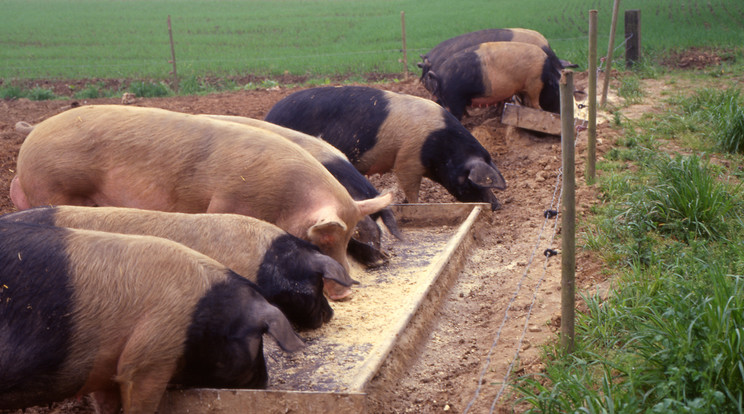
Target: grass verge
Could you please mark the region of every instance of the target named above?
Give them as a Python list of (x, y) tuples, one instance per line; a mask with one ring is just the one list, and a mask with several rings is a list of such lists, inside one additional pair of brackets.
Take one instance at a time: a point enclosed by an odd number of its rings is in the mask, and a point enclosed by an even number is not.
[[(638, 121), (622, 120), (623, 136), (598, 167), (602, 204), (584, 236), (585, 248), (599, 252), (615, 276), (612, 288), (606, 300), (595, 294), (583, 297), (587, 308), (576, 317), (576, 344), (574, 353), (563, 356), (557, 344), (545, 347), (546, 370), (542, 374), (523, 377), (514, 385), (531, 412), (550, 413), (580, 412), (589, 413), (744, 413), (744, 227), (744, 195), (741, 172), (744, 161), (740, 152), (720, 144), (720, 136), (729, 136), (731, 106), (741, 108), (739, 89), (731, 88), (724, 91), (701, 89), (690, 96), (676, 96), (669, 99), (669, 110)], [(698, 141), (694, 146), (720, 150), (699, 155), (683, 149), (681, 154), (669, 155), (660, 150), (665, 136), (672, 138), (676, 145)]]

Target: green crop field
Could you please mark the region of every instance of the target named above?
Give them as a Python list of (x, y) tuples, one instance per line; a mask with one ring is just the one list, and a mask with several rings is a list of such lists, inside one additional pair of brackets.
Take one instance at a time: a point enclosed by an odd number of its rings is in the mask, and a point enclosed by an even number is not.
[[(253, 0), (249, 1), (167, 0), (154, 1), (66, 0), (0, 0), (0, 79), (169, 78), (171, 53), (166, 19), (171, 16), (178, 74), (182, 76), (238, 76), (248, 74), (267, 76), (289, 73), (295, 75), (324, 75), (366, 73), (403, 73), (401, 12), (405, 12), (408, 69), (414, 72), (420, 55), (443, 40), (469, 31), (498, 27), (523, 27), (538, 30), (546, 36), (559, 56), (586, 66), (588, 10), (599, 10), (600, 54), (606, 53), (613, 0), (563, 0), (559, 2), (540, 0), (505, 1), (493, 0), (377, 0)], [(744, 3), (740, 0), (635, 0), (621, 2), (616, 45), (621, 45), (623, 38), (623, 11), (630, 9), (641, 9), (643, 51), (648, 56), (667, 50), (695, 46), (741, 47), (744, 42)]]

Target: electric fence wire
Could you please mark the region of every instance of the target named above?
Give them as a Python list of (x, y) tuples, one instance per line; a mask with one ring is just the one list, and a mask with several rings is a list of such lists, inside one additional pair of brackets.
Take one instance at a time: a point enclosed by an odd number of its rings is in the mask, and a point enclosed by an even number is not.
[[(547, 274), (547, 265), (551, 255), (546, 254), (543, 264), (543, 273), (533, 290), (532, 302), (531, 303), (526, 316), (521, 336), (516, 347), (515, 354), (508, 367), (500, 388), (492, 402), (489, 413), (493, 413), (497, 402), (502, 395), (508, 383), (509, 377), (514, 365), (518, 358), (521, 347), (527, 331), (533, 307), (537, 299), (538, 291)], [(556, 219), (553, 226), (553, 231), (548, 245), (552, 245), (555, 239), (557, 232), (558, 220)], [(562, 169), (560, 169), (558, 174), (557, 181), (561, 180), (562, 176)], [(561, 200), (563, 187), (560, 186), (560, 194), (557, 200)], [(559, 186), (558, 181), (556, 184), (556, 188)], [(559, 211), (557, 207), (555, 210)], [(560, 206), (560, 201), (558, 203)]]
[[(620, 48), (626, 44), (633, 36), (633, 33), (630, 33), (618, 46), (613, 49), (613, 54)], [(600, 62), (597, 68), (597, 74), (598, 74), (603, 71), (602, 65), (603, 66), (606, 60), (606, 57), (600, 58)]]
[[(484, 376), (490, 365), (492, 353), (499, 341), (502, 330), (508, 318), (509, 312), (513, 304), (517, 299), (523, 283), (527, 277), (529, 271), (541, 242), (548, 221), (551, 215), (545, 214), (545, 219), (538, 233), (536, 242), (524, 271), (518, 283), (515, 291), (508, 304), (494, 340), (487, 355), (485, 364), (481, 370), (475, 393), (463, 412), (465, 414), (470, 410), (477, 399), (482, 389)], [(493, 402), (491, 409), (491, 413), (496, 402), (501, 395), (505, 385), (508, 381), (508, 377), (513, 366), (514, 361), (518, 356), (526, 331), (536, 297), (536, 292), (543, 280), (545, 275), (543, 274), (536, 288), (526, 319), (523, 331), (516, 348), (516, 353), (514, 359), (510, 364), (500, 390)], [(562, 189), (561, 180), (563, 172), (561, 167), (557, 175), (556, 182), (549, 210), (559, 211)], [(551, 243), (555, 236), (557, 227), (557, 218), (554, 227), (551, 239)], [(544, 269), (546, 273), (547, 270), (547, 261), (548, 257), (546, 254), (546, 263)], [(559, 194), (557, 203), (556, 200), (556, 194)]]

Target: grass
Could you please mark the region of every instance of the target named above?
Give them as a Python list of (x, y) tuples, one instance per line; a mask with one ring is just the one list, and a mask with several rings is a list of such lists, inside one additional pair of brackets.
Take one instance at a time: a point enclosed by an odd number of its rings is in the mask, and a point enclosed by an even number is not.
[(716, 135), (721, 106), (738, 99), (738, 92), (701, 89), (691, 94), (670, 97), (668, 110), (639, 121), (624, 120), (618, 125), (624, 135), (597, 169), (601, 204), (592, 210), (596, 214), (583, 237), (585, 247), (601, 255), (615, 276), (612, 289), (605, 300), (594, 294), (583, 297), (587, 309), (577, 315), (575, 353), (563, 355), (556, 344), (545, 347), (546, 370), (542, 374), (522, 377), (516, 386), (531, 412), (548, 413), (580, 412), (587, 413), (744, 413), (744, 254), (744, 192), (739, 171), (744, 163), (741, 153), (727, 152), (670, 156), (659, 150), (667, 139), (681, 145), (694, 139), (707, 142), (710, 125)]
[(640, 211), (636, 211), (636, 216), (641, 216), (650, 221), (657, 231), (665, 235), (688, 241), (691, 238), (703, 237), (709, 239), (726, 238), (727, 231), (732, 228), (731, 221), (739, 219), (736, 209), (742, 206), (735, 196), (741, 195), (740, 185), (729, 189), (726, 183), (718, 181), (718, 177), (713, 174), (707, 163), (702, 163), (695, 155), (687, 157), (678, 156), (670, 160), (663, 158), (658, 161), (654, 169), (655, 183), (643, 190), (648, 201)]
[(625, 105), (630, 105), (640, 103), (645, 95), (641, 87), (640, 76), (634, 75), (629, 76), (624, 76), (621, 80), (621, 82), (617, 90), (618, 96), (623, 97)]
[(720, 150), (731, 153), (744, 153), (744, 99), (739, 88), (734, 86), (724, 89), (702, 88), (698, 90), (688, 99), (678, 98), (677, 103), (681, 109), (675, 116), (673, 125), (683, 125), (682, 130), (695, 132), (702, 131), (712, 131), (710, 135), (716, 147)]
[[(523, 27), (537, 29), (546, 36), (559, 56), (585, 67), (586, 58), (588, 10), (599, 10), (599, 43), (601, 56), (609, 38), (612, 2), (592, 0), (566, 0), (547, 8), (541, 0), (494, 3), (488, 0), (446, 1), (387, 0), (378, 2), (334, 0), (229, 1), (183, 0), (103, 2), (95, 0), (4, 0), (0, 24), (0, 79), (31, 79), (48, 78), (71, 79), (91, 78), (170, 79), (171, 55), (166, 22), (171, 17), (178, 73), (184, 79), (208, 76), (226, 77), (243, 75), (278, 76), (286, 73), (320, 78), (337, 74), (402, 73), (401, 11), (405, 12), (408, 70), (415, 73), (419, 56), (443, 40), (466, 32), (493, 27)], [(744, 41), (744, 4), (737, 0), (718, 0), (714, 4), (690, 0), (629, 0), (623, 2), (623, 9), (642, 9), (644, 54), (650, 57), (675, 48), (702, 47), (739, 48)], [(616, 46), (621, 46), (622, 38), (622, 14), (619, 18)]]

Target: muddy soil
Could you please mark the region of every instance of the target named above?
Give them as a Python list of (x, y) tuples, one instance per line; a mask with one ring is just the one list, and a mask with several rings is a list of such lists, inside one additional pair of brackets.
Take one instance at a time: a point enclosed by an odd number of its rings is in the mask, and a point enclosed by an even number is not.
[[(436, 413), (444, 411), (463, 412), (468, 406), (473, 413), (488, 412), (493, 404), (495, 412), (521, 411), (508, 387), (501, 387), (508, 372), (510, 378), (541, 370), (541, 345), (556, 339), (560, 324), (560, 226), (556, 218), (545, 218), (546, 210), (559, 210), (561, 154), (559, 137), (534, 134), (501, 124), (493, 109), (475, 109), (462, 121), (490, 152), (508, 184), (508, 189), (497, 194), (504, 206), (499, 210), (486, 213), (476, 233), (477, 247), (471, 251), (463, 271), (431, 321), (431, 333), (412, 355), (400, 378), (392, 382), (382, 381), (370, 390), (370, 413)], [(16, 155), (24, 137), (13, 129), (17, 121), (37, 123), (72, 106), (88, 104), (120, 104), (120, 97), (85, 101), (61, 100), (34, 102), (25, 99), (0, 102), (0, 214), (15, 211), (7, 191), (14, 173)], [(212, 113), (262, 118), (277, 101), (300, 88), (275, 88), (271, 90), (240, 91), (199, 96), (142, 99), (134, 98), (130, 105), (157, 107), (191, 113)], [(586, 155), (586, 130), (578, 134), (576, 147), (577, 219), (580, 225), (589, 209), (597, 200), (596, 189), (584, 185), (584, 162)], [(579, 250), (577, 261), (577, 293), (592, 289), (605, 277), (600, 266), (590, 253)], [(431, 97), (415, 78), (404, 82), (374, 83), (374, 87), (426, 97)], [(421, 191), (421, 202), (455, 202), (442, 186), (426, 180)], [(403, 196), (393, 176), (386, 174), (370, 177), (378, 189), (394, 191), (396, 202), (402, 202)], [(600, 157), (612, 144), (614, 131), (605, 122), (599, 125), (597, 150)], [(54, 413), (90, 412), (86, 401), (69, 401), (53, 408)], [(578, 72), (575, 80), (578, 90), (584, 87), (586, 75)], [(548, 257), (543, 253), (549, 248), (558, 255)], [(50, 412), (49, 407), (26, 412)]]

